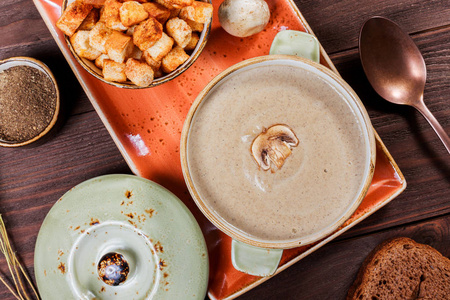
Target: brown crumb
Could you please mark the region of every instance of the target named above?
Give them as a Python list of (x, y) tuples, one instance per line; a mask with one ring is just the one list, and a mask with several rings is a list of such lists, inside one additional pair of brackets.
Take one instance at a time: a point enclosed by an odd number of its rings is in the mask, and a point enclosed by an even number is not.
[(99, 224), (101, 222), (97, 219), (95, 219), (91, 218), (90, 226), (91, 224), (91, 226)]
[(59, 269), (62, 274), (65, 274), (65, 264), (62, 262), (61, 261), (57, 268)]
[(154, 209), (146, 209), (145, 212), (149, 215), (150, 219), (153, 215), (155, 211)]

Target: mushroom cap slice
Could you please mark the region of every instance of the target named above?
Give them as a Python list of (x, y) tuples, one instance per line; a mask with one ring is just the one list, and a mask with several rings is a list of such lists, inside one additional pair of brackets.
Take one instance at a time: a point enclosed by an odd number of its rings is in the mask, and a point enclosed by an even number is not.
[(299, 142), (295, 134), (289, 126), (282, 124), (277, 124), (263, 130), (253, 141), (251, 146), (251, 150), (253, 157), (259, 166), (265, 171), (270, 169), (274, 172), (282, 167), (286, 159), (290, 156), (292, 147), (296, 147)]

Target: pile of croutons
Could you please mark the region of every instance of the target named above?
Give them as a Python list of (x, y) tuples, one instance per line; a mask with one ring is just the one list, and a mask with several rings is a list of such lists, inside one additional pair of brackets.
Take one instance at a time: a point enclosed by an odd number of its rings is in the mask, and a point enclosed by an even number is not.
[(189, 53), (195, 49), (204, 26), (208, 26), (212, 18), (213, 8), (210, 3), (191, 0), (156, 0), (152, 2), (145, 0), (130, 1), (124, 0), (76, 0), (69, 4), (55, 25), (70, 38), (71, 45), (78, 56), (93, 61), (98, 68), (102, 70), (103, 78), (108, 81), (123, 82), (129, 80), (134, 84), (141, 87), (149, 86), (154, 79), (174, 71), (190, 57)]

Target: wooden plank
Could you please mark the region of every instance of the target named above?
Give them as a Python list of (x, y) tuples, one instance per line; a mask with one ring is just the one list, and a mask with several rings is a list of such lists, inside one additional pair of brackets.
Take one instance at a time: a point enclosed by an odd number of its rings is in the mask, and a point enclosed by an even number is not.
[(368, 18), (378, 15), (387, 17), (398, 23), (409, 33), (415, 33), (449, 25), (450, 15), (450, 6), (447, 0), (404, 0), (394, 1), (390, 0), (364, 1), (345, 0), (341, 1), (302, 1), (296, 0), (297, 5), (326, 50), (330, 54), (352, 48), (357, 46), (359, 31), (362, 25)]
[[(389, 103), (376, 94), (368, 82), (362, 68), (357, 49), (347, 50), (331, 57), (342, 76), (353, 87), (364, 103), (369, 113), (374, 127), (377, 131), (401, 169), (408, 183), (406, 191), (381, 210), (343, 236), (356, 235), (439, 215), (450, 213), (450, 167), (447, 152), (437, 136), (422, 116), (412, 108)], [(429, 107), (446, 131), (450, 133), (450, 103), (447, 96), (450, 92), (450, 83), (447, 78), (450, 73), (450, 53), (449, 47), (450, 28), (442, 28), (437, 30), (425, 32), (414, 36), (415, 41), (423, 54), (427, 65), (427, 81), (425, 89), (424, 98)]]
[[(408, 182), (408, 189), (388, 205), (334, 242), (245, 295), (241, 299), (262, 299), (291, 298), (312, 299), (343, 298), (363, 259), (374, 246), (386, 238), (398, 235), (407, 235), (436, 247), (449, 257), (450, 169), (447, 153), (429, 126), (414, 109), (388, 104), (372, 90), (363, 73), (356, 48), (359, 29), (365, 19), (376, 14), (387, 16), (398, 22), (411, 33), (425, 57), (428, 73), (425, 99), (446, 130), (450, 133), (450, 83), (448, 79), (450, 68), (450, 8), (447, 1), (439, 0), (421, 1), (417, 0), (403, 1), (386, 0), (358, 2), (353, 0), (329, 1), (297, 2), (298, 6), (323, 44), (341, 74), (358, 93), (367, 107), (374, 126), (400, 167)], [(117, 148), (86, 97), (31, 1), (1, 0), (0, 5), (0, 33), (0, 59), (21, 55), (34, 57), (49, 65), (59, 82), (64, 109), (60, 125), (51, 137), (43, 144), (17, 149), (0, 148), (0, 212), (6, 221), (9, 232), (19, 254), (32, 274), (34, 245), (39, 228), (46, 214), (56, 200), (72, 187), (85, 180), (99, 175), (130, 172)], [(0, 299), (15, 299), (0, 284)], [(0, 257), (0, 270), (4, 271), (5, 261)]]
[(389, 238), (404, 236), (411, 238), (418, 242), (433, 246), (445, 256), (450, 257), (450, 214), (435, 219), (403, 227), (403, 226), (369, 235), (332, 243), (325, 246), (288, 269), (242, 296), (239, 300), (252, 299), (312, 299), (345, 299), (348, 289), (355, 279), (357, 273), (365, 258), (376, 245)]

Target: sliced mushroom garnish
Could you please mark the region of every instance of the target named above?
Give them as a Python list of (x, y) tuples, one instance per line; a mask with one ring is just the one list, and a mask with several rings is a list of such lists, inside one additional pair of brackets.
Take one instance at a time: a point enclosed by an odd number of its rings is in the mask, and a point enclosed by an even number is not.
[(274, 172), (282, 167), (286, 159), (290, 156), (292, 147), (296, 147), (298, 144), (298, 139), (293, 131), (287, 125), (277, 124), (263, 130), (252, 142), (251, 149), (252, 154), (255, 160), (261, 168), (265, 171), (270, 169)]

